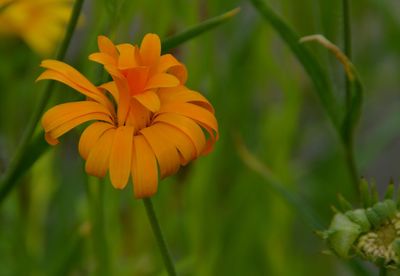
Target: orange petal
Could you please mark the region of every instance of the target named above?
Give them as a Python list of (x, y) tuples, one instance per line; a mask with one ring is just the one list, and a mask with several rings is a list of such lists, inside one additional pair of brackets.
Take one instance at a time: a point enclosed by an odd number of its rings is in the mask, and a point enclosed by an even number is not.
[(114, 187), (118, 189), (123, 189), (126, 185), (129, 179), (130, 174), (131, 170), (131, 163), (133, 136), (134, 127), (126, 126), (118, 127), (115, 134), (114, 142), (111, 151), (109, 169), (110, 167), (110, 176), (111, 182)]
[(178, 129), (170, 125), (162, 123), (157, 123), (157, 126), (160, 131), (164, 133), (164, 137), (168, 142), (176, 147), (180, 154), (181, 160), (181, 165), (185, 165), (197, 157), (196, 150), (195, 146), (191, 140), (188, 136)]
[(157, 67), (156, 70), (157, 73), (169, 73), (176, 76), (180, 81), (183, 85), (186, 82), (187, 78), (187, 71), (185, 65), (179, 62), (175, 57), (170, 54), (166, 54), (161, 56)]
[(75, 118), (85, 115), (93, 113), (97, 113), (102, 114), (107, 116), (102, 116), (102, 120), (105, 120), (106, 122), (113, 123), (112, 119), (110, 114), (106, 108), (97, 102), (85, 101), (77, 102), (66, 103), (55, 106), (46, 112), (43, 116), (42, 121), (42, 125), (45, 131), (48, 132), (61, 125)]
[(107, 54), (113, 58), (117, 58), (118, 57), (118, 53), (116, 48), (112, 41), (108, 38), (105, 36), (98, 36), (98, 41), (97, 39), (99, 50), (104, 53)]
[(180, 83), (178, 79), (174, 76), (170, 74), (162, 73), (161, 73), (153, 76), (149, 79), (145, 88), (145, 90), (157, 88), (170, 87), (175, 87), (179, 85)]
[(117, 46), (119, 53), (120, 53), (118, 61), (118, 68), (121, 70), (132, 68), (138, 66), (137, 57), (137, 48), (134, 46), (130, 44), (124, 43), (126, 44), (121, 44)]
[(211, 128), (216, 132), (218, 132), (218, 124), (216, 119), (214, 115), (210, 111), (206, 109), (191, 103), (169, 103), (161, 106), (159, 113), (175, 113), (183, 115), (188, 117), (194, 120)]
[(134, 137), (132, 160), (132, 175), (134, 190), (135, 197), (138, 198), (149, 197), (153, 195), (157, 192), (158, 180), (158, 172), (156, 159), (154, 154), (150, 146), (146, 141), (142, 135), (138, 135)]
[(110, 92), (118, 106), (119, 98), (119, 92), (115, 82), (113, 81), (110, 82), (105, 83), (101, 85), (100, 84), (100, 88), (102, 88), (109, 92)]
[(154, 119), (153, 123), (162, 122), (168, 124), (178, 129), (187, 135), (195, 146), (196, 150), (196, 155), (199, 156), (203, 151), (205, 147), (206, 143), (205, 135), (199, 125), (191, 119), (179, 114), (171, 113), (165, 113), (159, 115)]
[(80, 137), (79, 146), (79, 152), (82, 158), (86, 160), (91, 150), (98, 140), (103, 133), (107, 130), (114, 127), (114, 126), (111, 125), (107, 123), (99, 122), (95, 122), (87, 127), (83, 132)]
[(149, 127), (142, 129), (140, 132), (145, 138), (151, 147), (158, 161), (159, 166), (161, 175), (161, 178), (171, 175), (177, 172), (179, 168), (180, 164), (180, 158), (176, 149), (175, 146), (169, 143), (161, 129), (156, 124)]
[(63, 83), (67, 85), (81, 93), (86, 96), (106, 106), (113, 113), (113, 107), (111, 103), (103, 93), (81, 74), (76, 70), (72, 67), (64, 63), (58, 61), (52, 60), (44, 60), (41, 65), (42, 66), (49, 69), (43, 72), (37, 79), (37, 81), (47, 79), (55, 80)]
[(78, 117), (72, 119), (54, 128), (50, 131), (48, 132), (48, 136), (52, 138), (55, 142), (61, 136), (70, 130), (74, 128), (79, 125), (88, 121), (97, 120), (104, 121), (107, 117), (108, 116), (101, 113), (90, 113), (88, 114), (82, 115)]
[(147, 126), (149, 123), (152, 115), (151, 112), (134, 98), (132, 98), (130, 102), (130, 107), (127, 119), (127, 124), (133, 126), (135, 130), (138, 130), (143, 128)]
[(103, 135), (101, 136), (93, 147), (89, 154), (85, 165), (85, 169), (88, 174), (99, 177), (104, 177), (106, 174), (108, 169), (110, 157), (111, 149), (113, 144), (116, 131), (114, 128), (112, 128), (106, 131), (105, 131)]
[(159, 96), (160, 100), (162, 104), (166, 104), (172, 102), (187, 102), (194, 103), (201, 106), (205, 108), (211, 112), (214, 113), (214, 109), (213, 107), (205, 97), (198, 92), (190, 90), (183, 86), (178, 87), (180, 88), (163, 88), (158, 90), (157, 93)]
[(89, 56), (89, 60), (99, 63), (103, 65), (111, 65), (116, 66), (116, 59), (107, 54), (103, 53), (94, 53), (90, 55)]
[(157, 112), (160, 108), (160, 101), (157, 94), (152, 90), (151, 90), (132, 96), (137, 100), (145, 107), (149, 110), (153, 112)]
[(127, 70), (127, 77), (126, 77), (129, 84), (130, 91), (134, 94), (140, 93), (144, 91), (145, 86), (148, 80), (149, 68), (147, 67), (139, 66), (141, 67), (137, 67)]
[(160, 39), (157, 34), (153, 34), (149, 33), (151, 34), (146, 34), (142, 41), (140, 48), (140, 53), (142, 64), (148, 66), (155, 65), (158, 61), (160, 57), (161, 51), (161, 43)]

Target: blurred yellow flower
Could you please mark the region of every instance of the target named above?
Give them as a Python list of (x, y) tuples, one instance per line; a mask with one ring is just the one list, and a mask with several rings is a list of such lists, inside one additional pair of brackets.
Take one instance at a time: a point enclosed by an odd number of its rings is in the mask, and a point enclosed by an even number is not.
[(143, 39), (140, 49), (136, 46), (128, 44), (114, 45), (108, 38), (101, 36), (98, 40), (100, 52), (91, 55), (90, 59), (102, 63), (114, 80), (97, 87), (71, 66), (55, 60), (44, 60), (40, 66), (48, 69), (39, 76), (38, 80), (51, 79), (62, 82), (86, 96), (88, 100), (57, 105), (46, 112), (43, 117), (42, 124), (46, 134), (46, 140), (53, 145), (58, 143), (58, 138), (66, 132), (87, 121), (95, 121), (82, 132), (79, 144), (80, 155), (86, 160), (86, 173), (103, 178), (109, 170), (111, 182), (115, 188), (124, 189), (132, 174), (135, 196), (139, 198), (152, 196), (157, 190), (159, 174), (161, 179), (177, 172), (179, 167), (204, 154), (208, 153), (218, 138), (218, 126), (212, 105), (199, 93), (191, 90), (184, 86), (186, 79), (186, 67), (169, 54), (161, 55), (161, 45), (159, 37), (154, 34), (147, 34)]
[(72, 0), (0, 0), (0, 7), (3, 7), (0, 13), (0, 35), (16, 35), (20, 37), (36, 52), (43, 56), (49, 56), (54, 50), (65, 31), (65, 28), (72, 10)]

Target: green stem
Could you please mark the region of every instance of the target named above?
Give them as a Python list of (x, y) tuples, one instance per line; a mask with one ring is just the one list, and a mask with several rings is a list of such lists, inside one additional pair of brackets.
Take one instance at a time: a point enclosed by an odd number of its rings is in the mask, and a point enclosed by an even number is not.
[[(24, 133), (20, 143), (13, 158), (12, 159), (9, 167), (1, 181), (0, 202), (0, 204), (12, 189), (16, 182), (11, 180), (21, 161), (32, 137), (44, 110), (49, 100), (51, 93), (55, 86), (55, 81), (49, 81), (46, 85), (38, 104), (32, 115)], [(76, 0), (72, 12), (65, 35), (56, 57), (57, 60), (63, 60), (65, 56), (78, 21), (84, 0)]]
[(379, 276), (384, 276), (389, 275), (387, 273), (387, 269), (383, 266), (382, 265), (379, 269)]
[(156, 216), (152, 202), (150, 198), (144, 198), (143, 200), (147, 214), (154, 234), (157, 242), (165, 265), (169, 275), (173, 276), (177, 275), (176, 272), (173, 262), (166, 243)]
[[(351, 134), (349, 137), (345, 138), (348, 141), (344, 141), (344, 146), (346, 162), (349, 170), (351, 181), (355, 190), (356, 194), (359, 194), (359, 175), (354, 156), (353, 138)], [(349, 0), (342, 0), (343, 22), (343, 36), (344, 52), (350, 61), (352, 57), (352, 55), (351, 25), (350, 6)], [(346, 108), (348, 112), (351, 107), (351, 84), (345, 71), (344, 75), (345, 81), (346, 104)]]

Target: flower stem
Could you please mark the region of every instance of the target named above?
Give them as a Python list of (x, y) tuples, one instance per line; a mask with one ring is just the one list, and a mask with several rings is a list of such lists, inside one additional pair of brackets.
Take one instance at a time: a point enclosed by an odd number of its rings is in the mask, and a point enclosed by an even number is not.
[(165, 265), (169, 275), (173, 276), (177, 275), (176, 272), (173, 262), (166, 243), (156, 216), (152, 202), (150, 198), (144, 198), (143, 200), (147, 214), (154, 234), (160, 250)]
[[(26, 128), (20, 143), (12, 159), (9, 167), (2, 179), (0, 183), (1, 190), (0, 191), (0, 204), (15, 185), (16, 181), (12, 181), (13, 175), (23, 161), (24, 152), (27, 150), (29, 143), (33, 135), (37, 125), (48, 102), (55, 85), (55, 81), (49, 81), (45, 87), (39, 102), (34, 111)], [(63, 41), (58, 51), (56, 58), (58, 60), (63, 60), (65, 56), (80, 15), (84, 0), (76, 0), (72, 12), (66, 31)]]
[[(343, 24), (343, 35), (344, 53), (350, 61), (352, 57), (351, 25), (350, 6), (349, 0), (342, 0)], [(359, 176), (354, 156), (353, 138), (351, 134), (344, 143), (345, 156), (351, 179), (356, 193), (359, 193)], [(345, 81), (346, 105), (347, 110), (351, 108), (351, 84), (345, 71), (344, 75)]]

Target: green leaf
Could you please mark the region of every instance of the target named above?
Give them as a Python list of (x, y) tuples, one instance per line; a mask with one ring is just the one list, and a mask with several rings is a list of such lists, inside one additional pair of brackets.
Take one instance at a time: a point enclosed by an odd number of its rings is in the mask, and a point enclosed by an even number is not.
[(274, 13), (268, 5), (262, 0), (251, 0), (253, 5), (270, 25), (274, 28), (289, 47), (302, 65), (312, 80), (322, 104), (332, 123), (336, 129), (340, 130), (340, 116), (338, 104), (333, 94), (331, 84), (328, 75), (315, 58), (305, 46), (299, 43), (300, 36), (293, 31), (278, 15)]
[(162, 46), (163, 52), (166, 52), (173, 48), (174, 48), (189, 40), (198, 36), (205, 32), (210, 30), (216, 27), (225, 22), (237, 14), (240, 10), (240, 8), (236, 8), (225, 13), (215, 17), (206, 20), (197, 25), (193, 26), (182, 32), (176, 35), (172, 36), (168, 38), (163, 41)]

